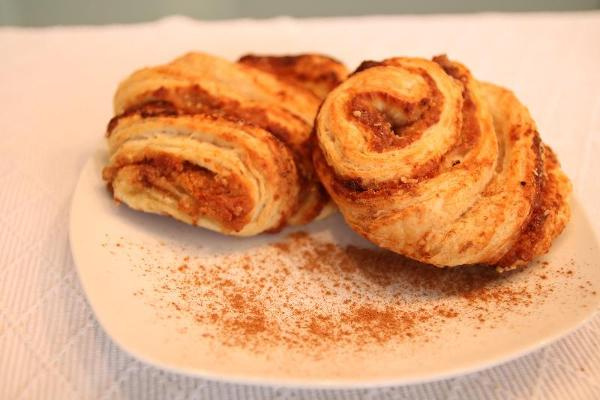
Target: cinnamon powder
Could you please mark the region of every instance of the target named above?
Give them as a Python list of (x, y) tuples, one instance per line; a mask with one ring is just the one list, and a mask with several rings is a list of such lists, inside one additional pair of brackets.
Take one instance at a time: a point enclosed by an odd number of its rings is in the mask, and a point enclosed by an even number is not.
[[(184, 248), (172, 249), (177, 256), (169, 263), (157, 258), (152, 246), (137, 246), (137, 251), (146, 251), (143, 264), (131, 266), (145, 276), (152, 276), (157, 282), (151, 294), (139, 290), (133, 295), (146, 298), (160, 318), (181, 320), (179, 331), (189, 335), (193, 326), (203, 336), (227, 346), (239, 347), (265, 353), (276, 346), (300, 351), (318, 358), (328, 349), (362, 350), (370, 346), (409, 340), (429, 340), (452, 333), (452, 321), (459, 321), (476, 329), (489, 328), (513, 314), (530, 313), (552, 293), (551, 279), (541, 278), (551, 273), (546, 261), (537, 265), (544, 274), (530, 274), (533, 278), (522, 283), (514, 277), (523, 271), (518, 270), (501, 273), (487, 266), (477, 266), (441, 269), (419, 263), (384, 250), (336, 244), (297, 231), (276, 243), (252, 249), (240, 254), (211, 257), (195, 257)], [(564, 277), (572, 278), (573, 265), (556, 270)], [(119, 249), (136, 248), (135, 243)]]

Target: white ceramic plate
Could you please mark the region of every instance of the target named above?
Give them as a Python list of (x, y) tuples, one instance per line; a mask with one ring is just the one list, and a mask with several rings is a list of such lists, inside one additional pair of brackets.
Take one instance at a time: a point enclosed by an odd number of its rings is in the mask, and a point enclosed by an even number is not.
[[(398, 275), (380, 265), (389, 259), (349, 256), (355, 267), (312, 267), (299, 257), (308, 241), (321, 247), (310, 257), (310, 263), (331, 263), (345, 257), (343, 246), (350, 244), (365, 248), (370, 245), (349, 230), (338, 215), (302, 228), (315, 238), (288, 239), (291, 231), (245, 239), (230, 238), (182, 224), (167, 218), (144, 214), (113, 203), (100, 177), (105, 155), (101, 151), (86, 163), (74, 194), (70, 218), (71, 249), (84, 290), (100, 324), (119, 346), (143, 361), (181, 373), (229, 381), (312, 387), (351, 387), (413, 383), (444, 378), (486, 368), (528, 353), (574, 330), (597, 310), (600, 290), (600, 254), (594, 234), (577, 200), (572, 202), (573, 218), (544, 260), (498, 280), (474, 278), (473, 290), (464, 292), (470, 273), (438, 271), (424, 266), (422, 278), (415, 266), (397, 267)], [(232, 292), (245, 302), (235, 310), (244, 321), (237, 321), (227, 309)], [(449, 283), (461, 281), (455, 294), (436, 282), (438, 278)], [(380, 313), (359, 312), (364, 304), (383, 306)], [(256, 281), (266, 277), (267, 289), (256, 294)], [(261, 317), (256, 322), (251, 315), (257, 307)], [(326, 247), (329, 240), (342, 247)], [(372, 259), (378, 260), (379, 266), (367, 265)], [(304, 313), (289, 312), (304, 308)], [(287, 244), (273, 247), (274, 242)]]

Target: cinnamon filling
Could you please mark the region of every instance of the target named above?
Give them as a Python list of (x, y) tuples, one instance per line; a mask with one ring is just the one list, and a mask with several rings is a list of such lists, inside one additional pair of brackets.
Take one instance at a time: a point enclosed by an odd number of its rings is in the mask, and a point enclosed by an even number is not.
[[(269, 117), (265, 109), (260, 107), (246, 107), (235, 100), (217, 97), (211, 94), (198, 85), (194, 85), (187, 87), (177, 88), (169, 90), (161, 88), (152, 93), (150, 97), (157, 99), (169, 101), (178, 109), (185, 114), (193, 114), (202, 113), (220, 117), (231, 121), (251, 124), (259, 127), (271, 133), (289, 147), (293, 150), (297, 151), (302, 147), (298, 142), (298, 133), (292, 132), (289, 128), (274, 121)], [(306, 137), (310, 129), (302, 119), (292, 113), (288, 113), (288, 117), (294, 120), (295, 125), (300, 125), (307, 132)]]
[[(553, 152), (546, 146), (542, 144), (537, 131), (532, 146), (534, 148), (536, 156), (536, 165), (534, 175), (535, 179), (530, 186), (520, 185), (526, 188), (525, 190), (536, 190), (535, 195), (528, 220), (523, 225), (519, 237), (511, 249), (502, 258), (496, 265), (500, 267), (509, 267), (520, 261), (529, 261), (536, 257), (536, 245), (541, 241), (545, 234), (544, 231), (546, 219), (551, 214), (556, 215), (561, 205), (564, 201), (561, 196), (557, 183), (547, 172), (557, 167), (558, 162)], [(545, 149), (545, 161), (542, 153)]]
[[(260, 107), (245, 107), (235, 100), (214, 96), (198, 85), (189, 85), (191, 86), (169, 89), (162, 87), (146, 95), (135, 105), (128, 108), (125, 112), (112, 118), (108, 125), (107, 136), (110, 136), (120, 120), (130, 116), (138, 114), (141, 118), (200, 114), (223, 118), (230, 121), (254, 125), (268, 131), (293, 150), (297, 151), (302, 148), (302, 143), (299, 143), (298, 137), (303, 136), (272, 120), (264, 109)], [(300, 125), (308, 138), (310, 128), (300, 117), (288, 112), (288, 117), (294, 120), (296, 130)]]
[(429, 95), (416, 103), (403, 100), (383, 92), (366, 92), (357, 94), (347, 105), (348, 118), (356, 120), (371, 133), (367, 143), (370, 150), (380, 153), (389, 150), (402, 148), (419, 139), (425, 130), (439, 121), (443, 99), (442, 95), (431, 78), (425, 72), (416, 69), (412, 71), (423, 77), (429, 88)]
[(124, 112), (111, 118), (108, 124), (107, 129), (106, 136), (110, 137), (115, 128), (116, 128), (121, 120), (137, 114), (142, 118), (179, 116), (185, 113), (175, 107), (171, 102), (162, 100), (154, 100), (130, 107)]
[(240, 58), (238, 62), (244, 64), (271, 74), (280, 80), (301, 88), (308, 90), (320, 99), (325, 98), (328, 93), (341, 83), (345, 76), (345, 72), (344, 68), (337, 60), (324, 56), (303, 55), (293, 56), (257, 56), (250, 54)]
[(471, 78), (466, 70), (462, 69), (459, 65), (453, 63), (444, 55), (433, 57), (433, 61), (442, 67), (447, 74), (456, 80), (461, 84), (463, 101), (462, 110), (462, 126), (460, 138), (451, 152), (454, 155), (464, 155), (473, 145), (477, 140), (481, 133), (476, 113), (477, 109), (474, 102), (470, 89), (468, 88), (468, 84)]
[(191, 217), (195, 223), (199, 217), (207, 217), (219, 221), (223, 226), (236, 231), (240, 230), (248, 223), (253, 206), (247, 187), (239, 178), (233, 175), (223, 176), (166, 153), (154, 153), (145, 156), (141, 161), (123, 166), (135, 172), (135, 181), (145, 187), (158, 190), (178, 200), (178, 208), (183, 212)]
[(348, 78), (349, 78), (365, 70), (378, 66), (384, 65), (384, 62), (378, 61), (369, 60), (365, 60), (358, 66), (356, 70), (351, 73)]

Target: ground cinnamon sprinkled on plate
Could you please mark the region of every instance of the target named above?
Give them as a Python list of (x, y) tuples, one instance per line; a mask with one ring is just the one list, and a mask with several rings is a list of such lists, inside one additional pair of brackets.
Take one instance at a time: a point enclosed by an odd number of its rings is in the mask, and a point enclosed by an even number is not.
[[(266, 352), (275, 347), (297, 350), (319, 359), (330, 349), (361, 351), (372, 345), (392, 344), (401, 341), (429, 340), (449, 335), (468, 324), (476, 332), (481, 329), (490, 329), (511, 315), (531, 313), (552, 293), (552, 274), (574, 279), (573, 265), (553, 270), (545, 260), (529, 268), (540, 268), (527, 279), (519, 279), (520, 270), (499, 273), (493, 268), (483, 266), (443, 269), (421, 264), (384, 250), (337, 244), (317, 238), (303, 232), (295, 232), (277, 242), (235, 254), (210, 257), (193, 257), (188, 249), (173, 250), (178, 256), (169, 262), (156, 259), (153, 246), (138, 246), (137, 250), (145, 252), (144, 264), (132, 266), (143, 275), (154, 277), (155, 284), (150, 295), (140, 289), (133, 294), (137, 297), (147, 297), (161, 319), (180, 318), (182, 326), (174, 333), (197, 334), (228, 346), (240, 347), (258, 352)], [(591, 292), (591, 285), (584, 285)], [(126, 248), (136, 247), (131, 243)]]

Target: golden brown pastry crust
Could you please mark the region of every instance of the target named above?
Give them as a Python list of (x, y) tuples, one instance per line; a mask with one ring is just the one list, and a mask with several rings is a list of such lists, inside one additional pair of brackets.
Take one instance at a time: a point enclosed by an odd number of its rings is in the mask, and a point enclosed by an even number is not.
[(255, 55), (249, 54), (240, 58), (239, 63), (253, 67), (272, 74), (277, 78), (283, 81), (309, 90), (320, 99), (324, 99), (328, 93), (341, 83), (348, 75), (347, 71), (343, 64), (333, 58), (316, 54), (306, 54), (290, 56), (277, 56)]
[[(286, 224), (304, 224), (325, 213), (329, 199), (313, 172), (311, 142), (312, 124), (321, 99), (311, 90), (274, 75), (278, 71), (265, 72), (255, 66), (229, 62), (206, 54), (190, 53), (165, 65), (136, 71), (119, 86), (114, 99), (115, 116), (109, 124), (107, 134), (111, 159), (103, 174), (116, 199), (140, 210), (170, 215), (179, 220), (228, 234), (245, 235), (278, 230)], [(321, 56), (310, 55), (312, 62), (317, 63)], [(336, 72), (344, 67), (335, 63)]]
[(547, 251), (553, 238), (560, 233), (569, 216), (567, 198), (571, 188), (551, 151), (541, 143), (536, 127), (526, 108), (507, 90), (475, 80), (466, 67), (441, 56), (432, 61), (410, 58), (395, 58), (379, 62), (365, 62), (348, 80), (332, 91), (323, 104), (316, 120), (318, 144), (314, 154), (316, 169), (324, 185), (353, 229), (376, 244), (420, 261), (440, 266), (452, 266), (483, 263), (505, 268), (516, 267)]

